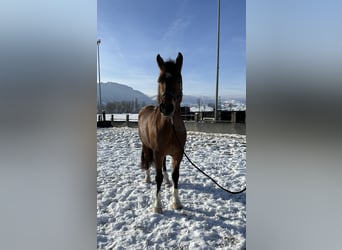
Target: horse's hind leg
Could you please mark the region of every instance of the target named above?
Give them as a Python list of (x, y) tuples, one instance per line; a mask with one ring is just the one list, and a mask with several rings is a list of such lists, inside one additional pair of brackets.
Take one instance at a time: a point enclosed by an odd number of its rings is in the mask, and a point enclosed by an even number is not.
[(141, 167), (144, 171), (145, 169), (145, 181), (146, 183), (150, 183), (151, 182), (150, 175), (150, 166), (152, 162), (153, 158), (153, 151), (149, 148), (143, 145), (142, 147), (141, 160)]
[(150, 169), (146, 169), (148, 170), (145, 170), (145, 182), (147, 183), (151, 183), (150, 173)]
[(170, 186), (171, 183), (170, 182), (166, 167), (166, 156), (163, 161), (163, 171), (164, 181), (165, 185)]

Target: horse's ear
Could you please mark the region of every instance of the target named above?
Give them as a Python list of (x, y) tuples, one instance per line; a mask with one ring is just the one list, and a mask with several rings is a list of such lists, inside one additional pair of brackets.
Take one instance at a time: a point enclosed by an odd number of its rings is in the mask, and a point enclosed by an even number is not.
[(160, 69), (161, 70), (165, 69), (164, 68), (164, 61), (160, 55), (158, 54), (156, 58), (158, 65), (158, 66)]
[(181, 53), (179, 51), (177, 58), (176, 59), (176, 63), (179, 70), (180, 72), (182, 67), (183, 61), (183, 57)]

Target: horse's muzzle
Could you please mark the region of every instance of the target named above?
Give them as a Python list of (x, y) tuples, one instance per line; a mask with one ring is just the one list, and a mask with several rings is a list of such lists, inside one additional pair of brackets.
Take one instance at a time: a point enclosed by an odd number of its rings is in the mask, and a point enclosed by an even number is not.
[(161, 103), (159, 107), (161, 112), (164, 116), (172, 116), (174, 112), (174, 105), (172, 104), (167, 104)]

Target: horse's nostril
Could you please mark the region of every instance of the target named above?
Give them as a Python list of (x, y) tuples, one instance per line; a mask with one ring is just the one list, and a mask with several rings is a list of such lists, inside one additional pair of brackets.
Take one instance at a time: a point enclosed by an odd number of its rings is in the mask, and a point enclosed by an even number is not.
[(174, 105), (172, 104), (160, 104), (160, 110), (163, 114), (167, 116), (173, 113), (174, 109)]

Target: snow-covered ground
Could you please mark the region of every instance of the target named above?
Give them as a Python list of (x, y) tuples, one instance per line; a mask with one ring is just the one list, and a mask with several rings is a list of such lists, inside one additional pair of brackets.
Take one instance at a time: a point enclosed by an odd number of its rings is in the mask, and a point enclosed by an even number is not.
[[(156, 186), (154, 180), (154, 171), (151, 171), (152, 184), (144, 183), (144, 174), (140, 167), (140, 154), (141, 146), (137, 128), (117, 128), (97, 129), (97, 249), (246, 249), (246, 193), (232, 195), (223, 191), (198, 171), (183, 157), (180, 170), (179, 189), (179, 195), (184, 208), (180, 210), (174, 210), (170, 208), (171, 194), (171, 188), (163, 184), (161, 192), (163, 207), (163, 214), (153, 214), (152, 209), (152, 203)], [(246, 136), (237, 135), (199, 133), (189, 131), (185, 150), (189, 157), (201, 168), (225, 187), (233, 191), (238, 191), (246, 185)], [(168, 172), (171, 177), (170, 157), (167, 161)]]

